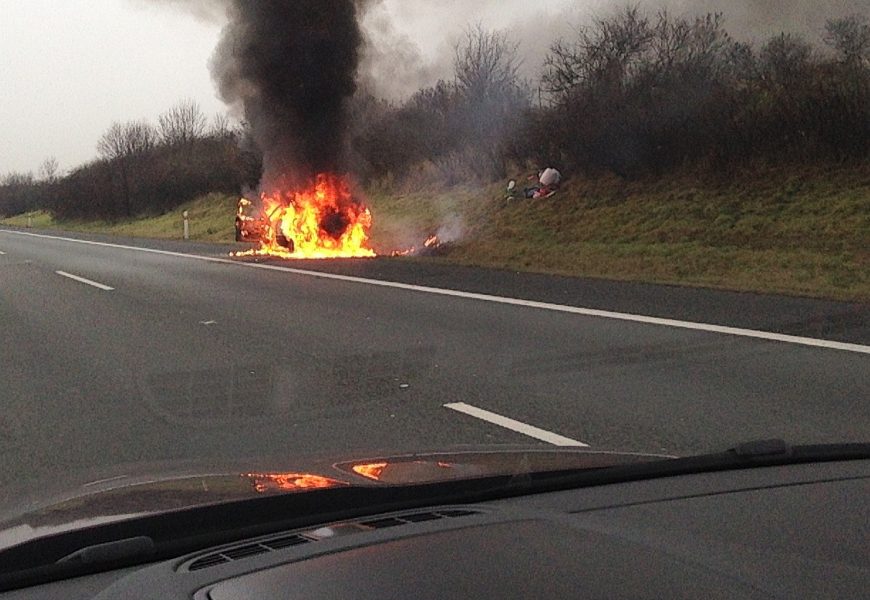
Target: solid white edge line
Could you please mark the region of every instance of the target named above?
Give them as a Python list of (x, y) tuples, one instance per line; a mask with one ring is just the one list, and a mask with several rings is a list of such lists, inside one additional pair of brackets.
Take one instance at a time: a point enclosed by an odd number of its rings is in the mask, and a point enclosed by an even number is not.
[(1, 233), (56, 240), (100, 247), (107, 247), (221, 264), (226, 264), (271, 271), (282, 272), (303, 276), (439, 295), (572, 314), (576, 315), (713, 333), (818, 348), (851, 352), (870, 355), (870, 346), (732, 327), (592, 309), (534, 301), (530, 301), (504, 297), (371, 279), (272, 265), (244, 262), (222, 258), (197, 255), (147, 248), (0, 229)]
[(84, 284), (97, 288), (104, 291), (114, 291), (114, 288), (82, 277), (78, 276), (62, 271), (56, 271), (56, 274), (61, 276), (75, 281)]
[(463, 403), (444, 404), (445, 408), (497, 425), (501, 427), (559, 447), (590, 447), (586, 444), (515, 420), (492, 412)]

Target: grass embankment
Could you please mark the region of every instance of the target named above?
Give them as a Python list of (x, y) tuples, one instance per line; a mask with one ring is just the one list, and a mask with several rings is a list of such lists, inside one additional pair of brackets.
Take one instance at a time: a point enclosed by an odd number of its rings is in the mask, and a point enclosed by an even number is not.
[(108, 222), (103, 221), (56, 220), (45, 211), (37, 211), (2, 220), (0, 223), (22, 227), (28, 226), (28, 220), (33, 228), (108, 234), (122, 236), (164, 239), (181, 239), (183, 235), (183, 211), (188, 210), (190, 214), (190, 231), (192, 240), (214, 242), (234, 242), (234, 219), (238, 198), (219, 194), (210, 194), (187, 203), (163, 215)]
[[(539, 272), (825, 297), (847, 300), (870, 301), (870, 166), (738, 173), (717, 180), (690, 176), (659, 178), (628, 182), (613, 177), (571, 178), (558, 195), (548, 201), (518, 200), (506, 203), (503, 185), (408, 193), (372, 192), (368, 199), (375, 217), (373, 237), (378, 252), (416, 245), (441, 227), (465, 233), (448, 255), (434, 260)], [(181, 237), (181, 210), (190, 210), (193, 240), (231, 242), (236, 198), (213, 195), (192, 202), (164, 216), (117, 223), (56, 222), (43, 212), (32, 215), (34, 227), (162, 238)], [(27, 215), (3, 222), (25, 226)]]
[(785, 172), (773, 169), (713, 179), (684, 176), (627, 182), (614, 177), (569, 179), (561, 193), (548, 201), (520, 200), (505, 203), (504, 187), (494, 186), (484, 191), (457, 190), (447, 193), (416, 193), (403, 196), (372, 195), (371, 202), (381, 232), (377, 239), (407, 239), (407, 229), (419, 239), (455, 214), (462, 216), (469, 230), (445, 261), (551, 273), (825, 297), (847, 300), (870, 301), (870, 166), (817, 168)]

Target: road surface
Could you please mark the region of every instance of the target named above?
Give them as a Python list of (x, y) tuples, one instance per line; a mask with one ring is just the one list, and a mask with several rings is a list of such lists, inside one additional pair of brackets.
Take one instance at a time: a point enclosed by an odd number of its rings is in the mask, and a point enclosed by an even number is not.
[(795, 442), (867, 441), (870, 434), (870, 306), (803, 299), (541, 276), (391, 259), (305, 263), (275, 261), (257, 264), (230, 260), (225, 247), (0, 229), (0, 453), (0, 508), (15, 501), (15, 490), (54, 478), (78, 479), (130, 463), (202, 459), (215, 461), (267, 455), (288, 457), (308, 453), (426, 449), (485, 444), (587, 445), (592, 448), (679, 454), (716, 450), (750, 439), (780, 437)]

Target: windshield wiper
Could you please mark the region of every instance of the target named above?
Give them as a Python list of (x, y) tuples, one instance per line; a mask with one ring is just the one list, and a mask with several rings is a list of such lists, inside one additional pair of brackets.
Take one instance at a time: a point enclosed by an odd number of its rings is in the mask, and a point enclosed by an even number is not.
[[(207, 548), (274, 533), (398, 511), (448, 505), (476, 503), (513, 497), (618, 483), (710, 472), (797, 464), (870, 459), (870, 443), (791, 447), (780, 439), (743, 444), (721, 453), (591, 469), (565, 470), (402, 486), (342, 487), (297, 494), (271, 496), (157, 514), (38, 539), (0, 553), (0, 591), (174, 558)], [(11, 565), (31, 565), (25, 570), (3, 573)]]

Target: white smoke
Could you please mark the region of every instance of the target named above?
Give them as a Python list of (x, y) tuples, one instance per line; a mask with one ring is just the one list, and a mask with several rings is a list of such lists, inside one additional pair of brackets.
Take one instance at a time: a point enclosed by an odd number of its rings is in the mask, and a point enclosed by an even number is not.
[(467, 228), (465, 220), (459, 214), (453, 213), (443, 219), (435, 234), (442, 243), (451, 243), (459, 241), (465, 236)]

